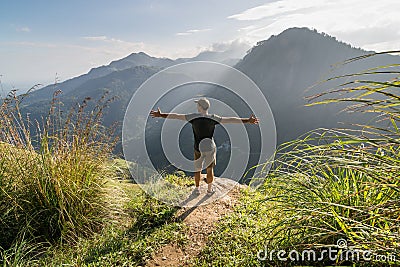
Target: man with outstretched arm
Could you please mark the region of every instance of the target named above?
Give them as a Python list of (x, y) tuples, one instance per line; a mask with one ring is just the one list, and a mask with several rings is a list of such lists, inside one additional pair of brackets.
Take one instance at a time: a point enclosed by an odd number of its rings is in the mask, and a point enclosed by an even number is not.
[(223, 117), (213, 114), (209, 114), (208, 112), (210, 105), (209, 99), (201, 98), (196, 100), (198, 112), (189, 114), (165, 113), (161, 112), (160, 108), (151, 111), (150, 114), (153, 118), (156, 117), (171, 119), (175, 119), (187, 121), (192, 124), (192, 128), (194, 136), (194, 145), (195, 185), (196, 187), (194, 191), (195, 194), (200, 194), (199, 184), (200, 186), (201, 172), (203, 163), (205, 160), (206, 170), (207, 172), (206, 181), (208, 185), (207, 194), (211, 195), (215, 192), (212, 186), (214, 178), (214, 173), (213, 169), (216, 164), (216, 146), (213, 138), (215, 126), (221, 123), (243, 123), (258, 124), (259, 120), (252, 114), (249, 118), (229, 117)]

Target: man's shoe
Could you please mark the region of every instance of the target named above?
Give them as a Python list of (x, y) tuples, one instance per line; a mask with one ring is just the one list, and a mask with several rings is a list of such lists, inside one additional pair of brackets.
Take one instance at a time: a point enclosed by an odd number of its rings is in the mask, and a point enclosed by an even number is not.
[(210, 190), (207, 190), (207, 195), (211, 196), (212, 195), (215, 193), (215, 190), (213, 186)]
[(192, 194), (196, 195), (200, 195), (201, 194), (200, 189), (201, 188), (197, 187), (193, 190)]

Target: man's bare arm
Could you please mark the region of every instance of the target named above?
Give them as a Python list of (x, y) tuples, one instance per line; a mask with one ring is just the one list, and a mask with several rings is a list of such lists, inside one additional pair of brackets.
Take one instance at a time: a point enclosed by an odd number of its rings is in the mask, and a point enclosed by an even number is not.
[(259, 122), (258, 118), (255, 117), (253, 113), (249, 118), (230, 117), (222, 117), (221, 122), (222, 123), (243, 123), (258, 124)]
[(159, 107), (157, 110), (152, 110), (150, 113), (150, 115), (154, 118), (160, 117), (163, 118), (173, 119), (186, 120), (186, 118), (185, 114), (171, 113), (162, 113)]

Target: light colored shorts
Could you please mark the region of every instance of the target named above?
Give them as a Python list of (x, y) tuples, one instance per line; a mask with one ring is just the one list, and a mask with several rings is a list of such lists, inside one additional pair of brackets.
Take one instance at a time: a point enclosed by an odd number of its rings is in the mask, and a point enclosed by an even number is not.
[(208, 167), (206, 168), (214, 167), (216, 164), (216, 149), (214, 149), (210, 151), (200, 152), (196, 150), (194, 150), (194, 164), (196, 173), (198, 171), (204, 170), (203, 169), (203, 164), (204, 164)]

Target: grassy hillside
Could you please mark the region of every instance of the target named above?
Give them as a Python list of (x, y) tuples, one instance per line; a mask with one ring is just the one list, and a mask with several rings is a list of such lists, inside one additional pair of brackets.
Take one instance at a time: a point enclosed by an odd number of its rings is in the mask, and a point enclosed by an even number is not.
[(187, 242), (184, 225), (174, 221), (173, 216), (177, 209), (172, 207), (167, 206), (149, 197), (135, 184), (110, 181), (110, 185), (114, 186), (114, 192), (118, 189), (122, 190), (125, 201), (122, 201), (122, 212), (119, 212), (115, 219), (114, 223), (110, 224), (97, 233), (88, 238), (80, 238), (74, 246), (66, 246), (52, 247), (46, 252), (46, 256), (39, 259), (37, 261), (31, 262), (26, 266), (58, 266), (62, 265), (67, 266), (143, 266), (155, 251), (165, 245), (172, 242), (180, 244)]
[[(320, 265), (397, 266), (400, 259), (400, 133), (399, 129), (400, 113), (399, 78), (381, 82), (362, 80), (356, 75), (348, 75), (354, 80), (341, 89), (314, 96), (314, 104), (336, 104), (340, 102), (351, 102), (350, 110), (374, 114), (378, 122), (373, 126), (363, 125), (357, 130), (343, 130), (321, 129), (313, 131), (302, 137), (282, 145), (271, 162), (272, 168), (263, 185), (256, 190), (248, 189), (240, 191), (240, 202), (208, 231), (203, 244), (193, 243), (190, 226), (176, 219), (181, 209), (163, 204), (145, 194), (134, 184), (120, 178), (127, 174), (122, 160), (113, 160), (111, 152), (115, 140), (109, 140), (101, 124), (102, 106), (96, 107), (94, 112), (84, 113), (86, 101), (61, 121), (55, 109), (51, 109), (49, 116), (40, 126), (37, 133), (32, 133), (18, 113), (20, 99), (11, 94), (1, 105), (0, 208), (0, 260), (3, 266), (143, 266), (165, 247), (178, 246), (185, 254), (195, 244), (199, 251), (185, 266), (269, 266)], [(193, 181), (181, 174), (167, 176), (169, 182), (192, 187)], [(366, 71), (394, 74), (391, 65)], [(218, 215), (218, 211), (208, 211), (207, 216)], [(353, 258), (356, 251), (361, 253), (358, 258)], [(328, 248), (333, 254), (325, 253)], [(163, 263), (168, 264), (168, 257)]]
[[(9, 253), (14, 254), (13, 250), (32, 242), (38, 247), (59, 243), (74, 243), (78, 238), (88, 236), (102, 228), (108, 222), (109, 213), (112, 208), (104, 195), (105, 180), (110, 174), (104, 163), (108, 161), (115, 141), (108, 137), (108, 131), (101, 126), (101, 114), (104, 107), (101, 102), (88, 116), (83, 112), (89, 100), (84, 100), (77, 108), (72, 110), (63, 120), (55, 110), (57, 95), (55, 95), (47, 118), (42, 121), (31, 121), (27, 118), (22, 118), (19, 108), (24, 96), (18, 97), (12, 92), (2, 101), (0, 109), (1, 152), (0, 165), (0, 246), (3, 257), (8, 258)], [(34, 253), (39, 253), (39, 249), (34, 249)]]
[[(197, 260), (195, 266), (209, 266), (210, 261), (217, 266), (263, 266), (320, 265), (397, 266), (400, 258), (400, 134), (399, 127), (400, 115), (399, 78), (391, 79), (386, 82), (377, 82), (369, 80), (359, 80), (360, 75), (348, 75), (355, 80), (348, 82), (346, 89), (333, 89), (324, 94), (314, 96), (314, 104), (335, 104), (339, 102), (351, 102), (350, 110), (375, 114), (378, 126), (361, 125), (359, 130), (330, 130), (322, 129), (313, 131), (299, 139), (283, 144), (272, 162), (273, 166), (263, 186), (259, 188), (256, 194), (245, 196), (241, 205), (236, 211), (221, 222), (218, 229), (211, 237), (208, 245)], [(366, 71), (399, 75), (390, 65)], [(311, 250), (316, 253), (318, 259), (329, 248), (334, 250), (330, 259), (327, 254), (317, 261), (309, 254)], [(278, 253), (282, 256), (287, 259), (279, 259)]]

